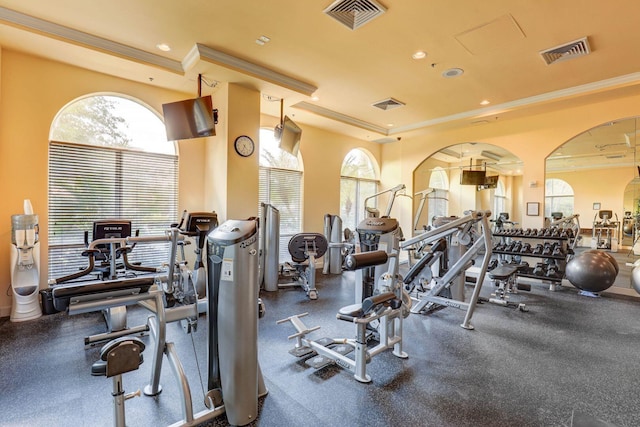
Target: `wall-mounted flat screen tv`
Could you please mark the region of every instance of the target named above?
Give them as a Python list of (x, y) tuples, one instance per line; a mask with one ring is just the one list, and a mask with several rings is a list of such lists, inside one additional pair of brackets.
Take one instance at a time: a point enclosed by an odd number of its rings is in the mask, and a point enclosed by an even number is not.
[(162, 105), (167, 137), (167, 141), (172, 141), (212, 136), (215, 136), (215, 122), (211, 95), (202, 97), (164, 104)]
[(299, 150), (299, 144), (302, 131), (300, 127), (287, 116), (285, 116), (282, 124), (277, 125), (274, 131), (275, 140), (279, 140), (279, 148), (297, 157)]
[(463, 170), (462, 172), (460, 184), (463, 185), (482, 185), (485, 183), (486, 171), (482, 170)]

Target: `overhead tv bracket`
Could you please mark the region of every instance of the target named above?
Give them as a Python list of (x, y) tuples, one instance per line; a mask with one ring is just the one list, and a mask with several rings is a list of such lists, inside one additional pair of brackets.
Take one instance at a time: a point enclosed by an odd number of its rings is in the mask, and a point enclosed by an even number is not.
[(213, 109), (211, 94), (203, 97), (201, 91), (202, 75), (198, 74), (198, 97), (194, 99), (188, 99), (180, 101), (168, 103), (162, 105), (164, 121), (167, 135), (167, 141), (172, 141), (213, 136), (215, 136), (215, 126), (218, 122), (218, 109)]
[(280, 124), (275, 127), (274, 132), (274, 137), (277, 142), (280, 149), (289, 153), (297, 157), (299, 150), (299, 144), (302, 132), (301, 128), (287, 116), (283, 116), (283, 100), (281, 97), (280, 102)]
[(464, 166), (463, 168), (460, 180), (460, 185), (484, 185), (486, 176), (486, 163), (483, 164), (483, 168), (480, 170), (474, 170), (473, 168), (472, 159), (470, 159), (470, 163), (469, 170), (466, 170)]

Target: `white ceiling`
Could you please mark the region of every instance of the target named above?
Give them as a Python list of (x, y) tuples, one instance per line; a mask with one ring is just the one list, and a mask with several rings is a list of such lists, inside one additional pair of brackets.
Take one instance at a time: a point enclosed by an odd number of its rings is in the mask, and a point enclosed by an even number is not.
[[(640, 91), (640, 32), (638, 28), (640, 2), (633, 0), (606, 2), (599, 0), (458, 0), (379, 0), (387, 12), (353, 31), (322, 12), (332, 0), (223, 1), (181, 0), (112, 0), (104, 3), (82, 0), (3, 0), (0, 9), (0, 45), (5, 49), (16, 50), (145, 83), (196, 95), (198, 74), (202, 73), (206, 81), (234, 82), (255, 88), (263, 92), (263, 112), (279, 117), (279, 103), (268, 100), (284, 98), (285, 113), (297, 121), (365, 140), (390, 142), (400, 137), (416, 136), (438, 128), (470, 125), (535, 111), (557, 109), (585, 98), (604, 98), (621, 90)], [(592, 52), (588, 55), (546, 65), (539, 52), (586, 36)], [(406, 106), (384, 111), (371, 104), (392, 97)], [(442, 74), (455, 67), (465, 71), (459, 77), (445, 78)], [(424, 59), (415, 60), (410, 56), (419, 49), (428, 53)], [(157, 43), (167, 43), (173, 50), (164, 53), (156, 48)], [(255, 40), (264, 35), (271, 40), (262, 46)], [(204, 87), (203, 93), (215, 95), (215, 88)], [(479, 105), (484, 98), (491, 102), (488, 106)], [(312, 91), (319, 99), (311, 100)]]

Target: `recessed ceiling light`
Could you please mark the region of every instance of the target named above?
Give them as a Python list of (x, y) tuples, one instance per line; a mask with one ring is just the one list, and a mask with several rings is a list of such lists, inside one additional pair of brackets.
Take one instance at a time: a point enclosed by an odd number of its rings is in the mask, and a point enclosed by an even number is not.
[(157, 49), (161, 50), (162, 51), (167, 52), (171, 50), (171, 48), (168, 44), (164, 43), (160, 43), (156, 45)]
[(387, 125), (388, 127), (392, 127), (395, 125), (392, 123), (388, 123)]
[(480, 105), (489, 105), (490, 103), (490, 101), (485, 99), (486, 100), (482, 100), (480, 103)]
[(427, 56), (426, 52), (422, 51), (416, 51), (412, 56), (413, 59), (417, 59), (416, 60), (425, 58)]
[(445, 70), (442, 74), (443, 77), (448, 78), (458, 77), (464, 73), (464, 70), (460, 68), (450, 68), (452, 69)]
[(320, 98), (316, 95), (313, 95), (311, 98), (312, 101), (319, 101)]
[(259, 45), (263, 46), (264, 45), (270, 41), (270, 38), (266, 36), (262, 35), (256, 39), (256, 43)]

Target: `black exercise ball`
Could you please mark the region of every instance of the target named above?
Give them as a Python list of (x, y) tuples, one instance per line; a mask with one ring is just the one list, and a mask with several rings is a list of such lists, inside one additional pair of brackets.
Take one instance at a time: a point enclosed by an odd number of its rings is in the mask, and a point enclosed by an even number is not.
[(566, 266), (566, 277), (573, 286), (584, 291), (595, 293), (601, 292), (612, 286), (617, 275), (616, 267), (605, 257), (600, 254), (591, 252), (585, 252), (574, 257)]
[(609, 260), (613, 265), (616, 270), (616, 276), (619, 272), (619, 267), (618, 263), (614, 257), (608, 252), (600, 250), (595, 249), (591, 249), (584, 252), (595, 253)]

